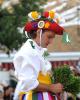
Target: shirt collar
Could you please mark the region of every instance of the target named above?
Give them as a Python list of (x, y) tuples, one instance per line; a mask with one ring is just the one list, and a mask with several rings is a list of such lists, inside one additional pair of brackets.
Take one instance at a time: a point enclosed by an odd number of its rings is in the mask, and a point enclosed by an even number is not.
[(42, 50), (43, 48), (37, 44), (34, 40), (30, 39), (27, 40), (32, 41), (33, 41), (34, 46), (39, 50)]

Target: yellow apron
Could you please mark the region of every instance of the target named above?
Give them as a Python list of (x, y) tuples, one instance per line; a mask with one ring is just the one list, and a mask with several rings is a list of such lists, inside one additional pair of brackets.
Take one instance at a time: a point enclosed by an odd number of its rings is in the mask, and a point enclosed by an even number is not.
[[(43, 83), (48, 85), (51, 84), (51, 79), (49, 74), (43, 75), (40, 71), (38, 78), (39, 83)], [(33, 91), (28, 91), (30, 92), (20, 92), (19, 96), (19, 100), (22, 100), (22, 96), (25, 94), (29, 95), (28, 96), (28, 100), (32, 100), (32, 95)]]

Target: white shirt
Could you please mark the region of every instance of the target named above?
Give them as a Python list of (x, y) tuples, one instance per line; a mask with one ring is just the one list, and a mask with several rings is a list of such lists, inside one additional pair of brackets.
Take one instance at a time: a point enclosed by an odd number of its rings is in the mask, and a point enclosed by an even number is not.
[[(15, 69), (16, 75), (19, 81), (17, 85), (15, 93), (18, 94), (20, 94), (18, 93), (22, 91), (26, 92), (33, 89), (37, 87), (39, 83), (37, 79), (38, 77), (38, 75), (40, 71), (45, 75), (45, 73), (46, 73), (51, 70), (51, 66), (49, 62), (45, 60), (43, 56), (42, 56), (44, 52), (44, 49), (37, 45), (33, 40), (29, 39), (26, 41), (26, 42), (21, 48), (15, 56), (14, 59), (14, 61), (13, 61)], [(33, 43), (34, 48), (31, 46), (31, 40)]]

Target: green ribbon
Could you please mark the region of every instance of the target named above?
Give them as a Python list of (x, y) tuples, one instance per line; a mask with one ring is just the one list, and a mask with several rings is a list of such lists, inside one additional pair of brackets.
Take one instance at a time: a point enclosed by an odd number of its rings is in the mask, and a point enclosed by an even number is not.
[(33, 49), (35, 49), (35, 47), (33, 41), (29, 41)]
[(32, 100), (38, 100), (38, 93), (33, 93), (32, 96)]
[(69, 34), (66, 32), (64, 32), (62, 38), (62, 42), (65, 43), (70, 43), (71, 41)]

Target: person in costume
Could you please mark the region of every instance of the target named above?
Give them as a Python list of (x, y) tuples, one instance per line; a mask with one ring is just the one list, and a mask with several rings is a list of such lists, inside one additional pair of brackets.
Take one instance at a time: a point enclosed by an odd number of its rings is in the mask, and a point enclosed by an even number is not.
[(44, 12), (42, 15), (36, 11), (35, 11), (28, 13), (29, 19), (30, 21), (26, 23), (25, 27), (24, 28), (25, 33), (28, 38), (27, 40), (16, 54), (13, 61), (17, 78), (18, 78), (18, 83), (15, 92), (14, 96), (14, 100), (59, 100), (58, 96), (55, 95), (58, 94), (62, 92), (63, 90), (63, 85), (60, 83), (52, 84), (51, 81), (51, 64), (44, 58), (44, 54), (45, 50), (44, 48), (47, 48), (48, 44), (52, 43), (53, 39), (54, 37), (55, 39), (55, 35), (63, 35), (64, 31), (64, 28), (59, 25), (58, 22), (59, 21), (54, 11)]

